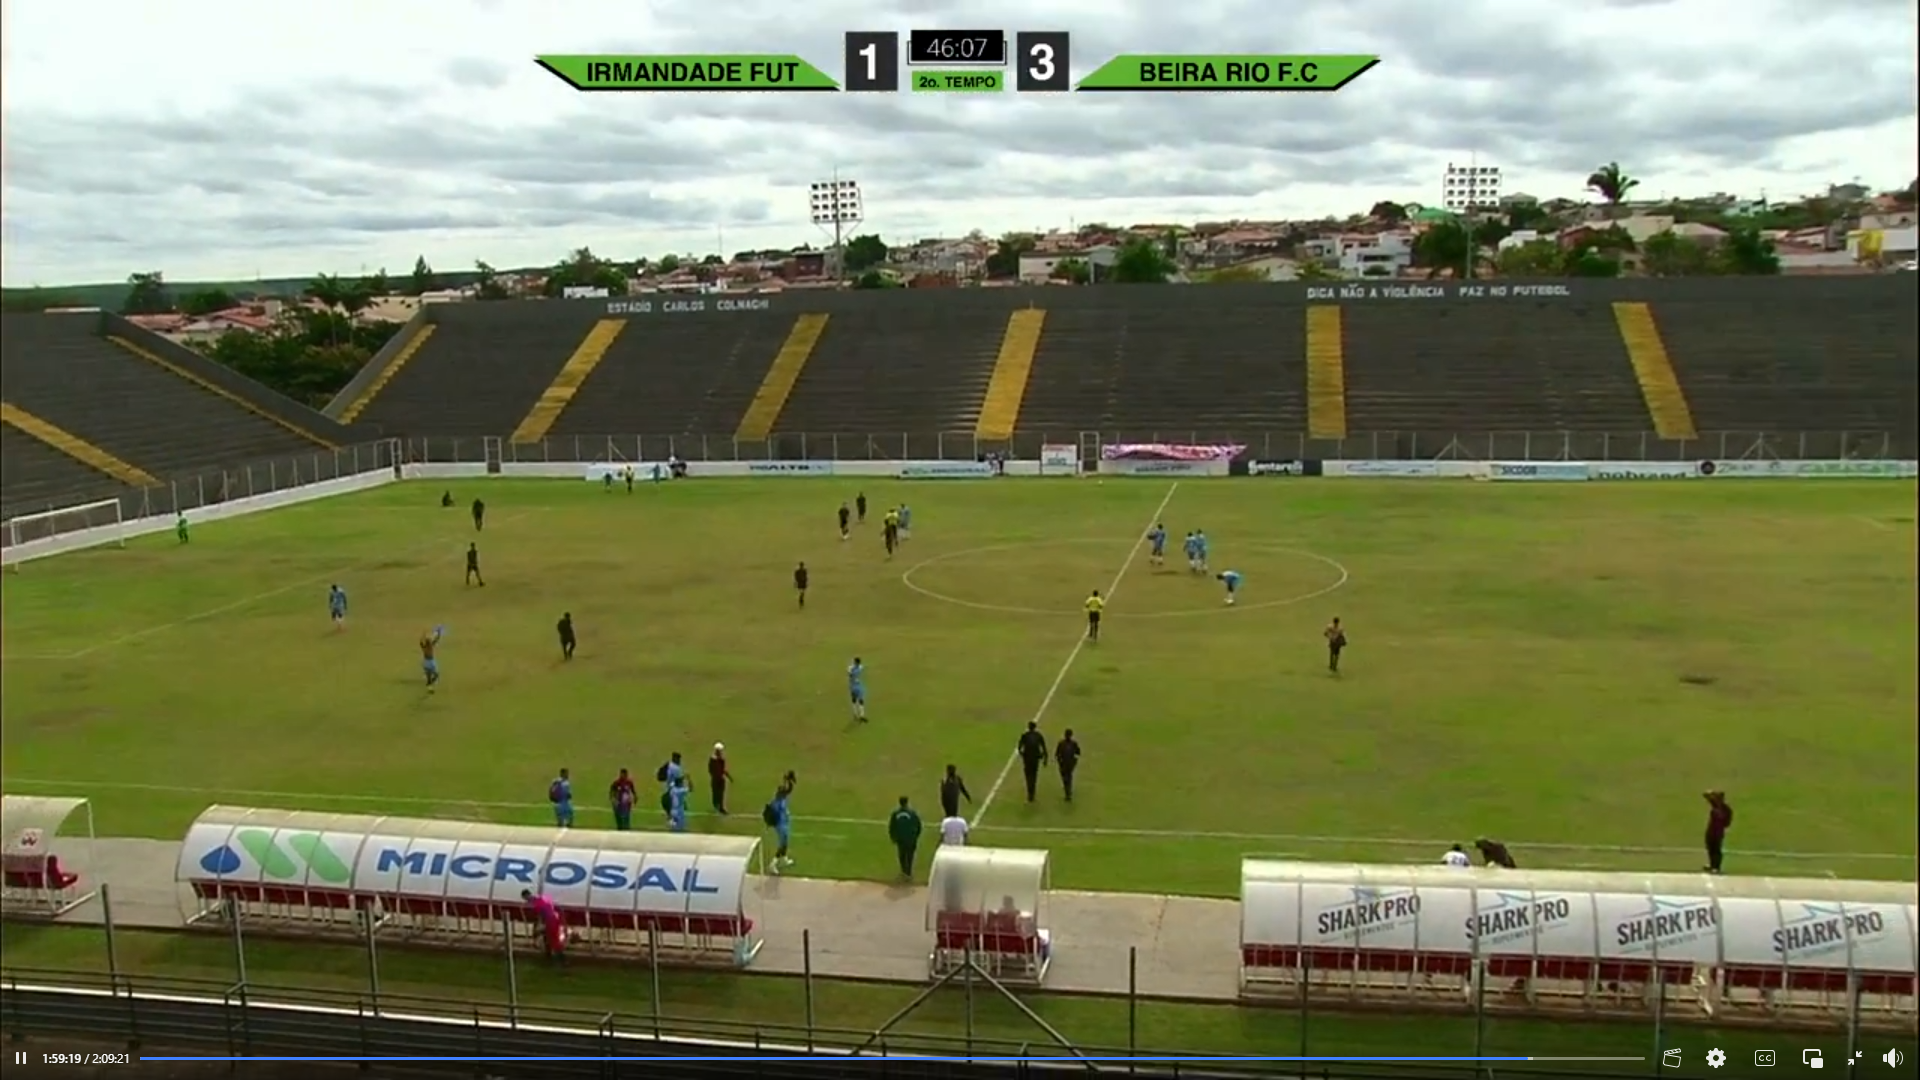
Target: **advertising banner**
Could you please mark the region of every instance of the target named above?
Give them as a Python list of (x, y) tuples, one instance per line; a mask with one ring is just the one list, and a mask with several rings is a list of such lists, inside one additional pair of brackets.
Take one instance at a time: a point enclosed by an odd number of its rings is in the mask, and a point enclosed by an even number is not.
[(904, 462), (899, 465), (898, 477), (902, 479), (966, 479), (991, 478), (994, 474), (994, 467), (986, 462), (942, 461)]
[(1441, 475), (1437, 461), (1428, 461), (1345, 460), (1324, 462), (1324, 471), (1327, 475), (1338, 476), (1386, 478), (1433, 478)]
[(1590, 468), (1586, 462), (1494, 462), (1489, 464), (1489, 479), (1496, 481), (1527, 481), (1568, 482), (1585, 481), (1590, 478)]
[(1251, 476), (1318, 476), (1322, 474), (1321, 462), (1301, 460), (1279, 460), (1277, 461), (1253, 461), (1248, 464), (1247, 474)]
[(1069, 444), (1053, 444), (1041, 446), (1040, 471), (1043, 475), (1070, 474), (1077, 474), (1079, 467), (1079, 451), (1077, 446)]
[(746, 474), (752, 476), (782, 475), (805, 476), (829, 476), (834, 474), (834, 463), (830, 461), (753, 461), (744, 463)]
[(1229, 476), (1229, 461), (1225, 459), (1201, 461), (1149, 460), (1130, 459), (1126, 460), (1108, 460), (1100, 462), (1099, 471), (1106, 475), (1188, 477)]
[(1702, 475), (1696, 464), (1684, 462), (1605, 462), (1601, 463), (1590, 463), (1589, 474), (1591, 479), (1597, 481), (1651, 480), (1689, 479), (1698, 478)]
[(1700, 475), (1724, 478), (1863, 478), (1908, 479), (1920, 476), (1920, 462), (1884, 460), (1716, 460), (1700, 462), (1697, 467)]

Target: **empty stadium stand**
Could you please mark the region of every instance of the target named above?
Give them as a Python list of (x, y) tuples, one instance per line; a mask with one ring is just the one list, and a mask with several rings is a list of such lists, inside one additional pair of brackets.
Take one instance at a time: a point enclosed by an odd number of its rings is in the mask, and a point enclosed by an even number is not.
[(971, 437), (1000, 348), (1007, 317), (986, 317), (962, 305), (913, 304), (904, 306), (872, 301), (855, 310), (833, 313), (793, 386), (772, 429), (777, 434), (791, 433), (890, 436), (962, 432)]
[(438, 326), (417, 315), (392, 343), (393, 352), (390, 356), (376, 355), (368, 364), (363, 378), (357, 377), (342, 393), (336, 403), (329, 405), (328, 412), (334, 413), (341, 422), (351, 424), (357, 420), (366, 407), (432, 338)]
[(434, 334), (363, 408), (358, 418), (392, 436), (490, 436), (505, 439), (523, 419), (577, 348), (606, 306), (558, 301), (436, 304)]
[(0, 517), (12, 517), (100, 499), (112, 498), (126, 492), (126, 487), (108, 475), (79, 461), (11, 424), (0, 424), (0, 460), (5, 460), (4, 482), (0, 484)]
[(1648, 412), (1609, 303), (1574, 296), (1549, 298), (1373, 300), (1343, 303), (1347, 424), (1357, 432), (1417, 433), (1438, 451), (1449, 437), (1491, 432), (1645, 432), (1649, 427)]
[(356, 429), (270, 389), (181, 344), (128, 321), (117, 314), (103, 313), (100, 318), (99, 334), (220, 397), (268, 419), (315, 445), (330, 448), (362, 442), (378, 434), (370, 429)]
[(634, 317), (552, 427), (552, 436), (678, 436), (694, 433), (724, 440), (731, 437), (793, 321), (793, 317), (749, 312)]
[[(1673, 365), (1690, 400), (1692, 415), (1701, 430), (1779, 433), (1892, 433), (1907, 457), (1914, 452), (1916, 397), (1920, 395), (1920, 357), (1916, 354), (1917, 308), (1913, 274), (1869, 277), (1679, 282), (1651, 302)], [(1842, 450), (1837, 439), (1817, 449), (1824, 455)]]
[(98, 315), (7, 314), (0, 323), (6, 362), (0, 380), (0, 397), (155, 477), (164, 479), (208, 466), (233, 466), (260, 459), (306, 454), (319, 450), (317, 443), (136, 353), (97, 336)]
[(1070, 440), (1079, 431), (1101, 431), (1109, 438), (1222, 439), (1271, 431), (1301, 432), (1306, 424), (1305, 318), (1299, 291), (1255, 284), (1182, 287), (1117, 286), (1104, 289), (1049, 291), (1042, 302), (1049, 310), (1018, 422), (1018, 432)]

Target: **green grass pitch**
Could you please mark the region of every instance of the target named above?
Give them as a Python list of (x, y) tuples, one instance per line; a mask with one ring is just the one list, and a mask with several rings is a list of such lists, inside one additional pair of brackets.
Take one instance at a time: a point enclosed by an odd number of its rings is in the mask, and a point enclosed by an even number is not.
[[(1916, 854), (1916, 589), (1913, 485), (1877, 482), (1518, 485), (1315, 481), (866, 482), (844, 479), (680, 482), (627, 492), (553, 480), (413, 483), (199, 527), (184, 547), (169, 534), (26, 565), (4, 583), (4, 780), (7, 791), (91, 796), (102, 833), (173, 838), (210, 802), (541, 823), (553, 770), (573, 769), (585, 825), (611, 824), (600, 794), (619, 766), (647, 778), (672, 749), (696, 762), (721, 740), (734, 761), (736, 817), (695, 819), (699, 830), (751, 830), (780, 772), (796, 770), (796, 874), (883, 878), (891, 866), (881, 821), (901, 793), (933, 814), (940, 768), (958, 764), (985, 816), (976, 842), (1052, 849), (1058, 887), (1234, 894), (1239, 857), (1255, 852), (1338, 860), (1430, 861), (1448, 841), (1495, 834), (1528, 866), (1685, 870), (1700, 865), (1701, 789), (1725, 787), (1738, 808), (1728, 872), (1905, 878)], [(1086, 750), (1076, 803), (1064, 804), (1050, 775), (1030, 806), (1015, 773), (998, 787), (1017, 733), (1036, 713), (1050, 737), (1073, 727)], [(1240, 604), (1228, 609), (1219, 583), (1152, 565), (1137, 542), (1156, 515), (1175, 533), (1205, 528), (1216, 566), (1246, 575)], [(842, 543), (833, 511), (862, 490), (874, 506), (910, 501), (915, 535), (889, 562), (873, 521)], [(442, 690), (422, 691), (415, 637), (445, 623)], [(1104, 642), (1079, 649), (1082, 598), (1114, 588)], [(851, 723), (843, 669), (856, 654), (867, 663), (871, 722)], [(1328, 677), (1318, 631), (1337, 614), (1352, 633), (1342, 678)], [(576, 617), (580, 655), (563, 665), (552, 628), (562, 610)], [(324, 593), (336, 581), (352, 598), (346, 630), (328, 625)], [(460, 553), (478, 539), (488, 585), (463, 587)], [(802, 559), (814, 572), (807, 610), (796, 610), (789, 572)], [(491, 508), (477, 538), (463, 506), (476, 494)]]

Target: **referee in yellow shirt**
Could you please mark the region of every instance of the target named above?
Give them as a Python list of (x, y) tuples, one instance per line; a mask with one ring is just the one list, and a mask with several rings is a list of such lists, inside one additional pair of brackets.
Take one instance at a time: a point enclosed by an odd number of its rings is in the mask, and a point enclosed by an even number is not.
[(1088, 626), (1087, 633), (1087, 640), (1091, 642), (1097, 642), (1099, 638), (1102, 613), (1105, 605), (1105, 601), (1098, 590), (1094, 590), (1085, 602)]

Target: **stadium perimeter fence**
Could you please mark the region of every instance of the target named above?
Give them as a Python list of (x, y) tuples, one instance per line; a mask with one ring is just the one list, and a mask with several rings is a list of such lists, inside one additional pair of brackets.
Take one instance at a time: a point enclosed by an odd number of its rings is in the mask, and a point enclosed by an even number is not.
[(1313, 439), (1298, 431), (1236, 431), (1225, 429), (1083, 429), (1018, 433), (1010, 440), (983, 439), (968, 431), (875, 433), (787, 432), (756, 440), (704, 434), (624, 434), (555, 436), (524, 444), (500, 436), (417, 436), (403, 439), (405, 461), (441, 463), (617, 462), (807, 460), (978, 460), (993, 453), (1019, 460), (1038, 460), (1044, 446), (1073, 445), (1092, 458), (1106, 445), (1149, 443), (1246, 446), (1245, 455), (1258, 460), (1396, 460), (1451, 459), (1515, 461), (1637, 461), (1890, 459), (1913, 456), (1914, 439), (1883, 432), (1833, 431), (1710, 431), (1693, 440), (1662, 440), (1651, 432), (1550, 430), (1473, 432), (1419, 431), (1356, 432), (1340, 440)]

